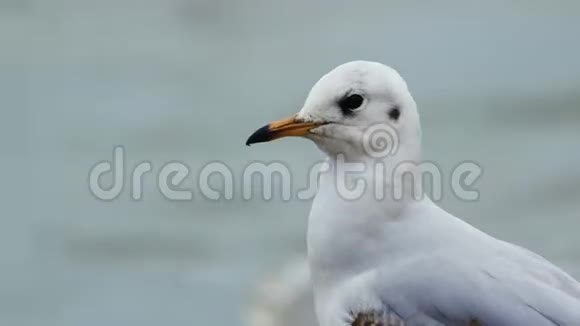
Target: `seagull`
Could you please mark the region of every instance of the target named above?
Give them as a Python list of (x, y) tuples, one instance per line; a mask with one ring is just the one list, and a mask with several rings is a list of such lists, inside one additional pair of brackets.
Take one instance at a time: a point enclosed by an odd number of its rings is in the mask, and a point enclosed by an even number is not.
[[(405, 82), (396, 70), (380, 63), (364, 61), (354, 61), (339, 66), (322, 77), (313, 87), (300, 111), (292, 117), (271, 123), (259, 129), (248, 138), (246, 145), (274, 140), (282, 137), (297, 136), (312, 140), (327, 157), (328, 170), (320, 175), (318, 191), (313, 201), (308, 221), (307, 242), (308, 259), (314, 292), (316, 313), (320, 326), (393, 325), (490, 325), (494, 326), (535, 325), (580, 325), (580, 284), (565, 272), (539, 255), (516, 245), (494, 238), (438, 207), (424, 192), (420, 178), (403, 177), (409, 174), (415, 175), (421, 164), (421, 128), (417, 106)], [(382, 124), (392, 134), (381, 142), (369, 141), (368, 130)], [(346, 191), (357, 187), (362, 181), (368, 189), (354, 199), (345, 195)], [(355, 173), (340, 173), (347, 164), (363, 164)], [(380, 199), (371, 189), (378, 185), (387, 190)], [(376, 155), (378, 145), (392, 148), (386, 155)], [(377, 173), (377, 166), (392, 173)]]

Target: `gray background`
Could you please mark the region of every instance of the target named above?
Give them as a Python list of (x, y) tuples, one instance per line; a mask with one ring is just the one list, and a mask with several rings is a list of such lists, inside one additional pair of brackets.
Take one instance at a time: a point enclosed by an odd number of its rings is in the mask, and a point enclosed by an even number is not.
[(522, 1), (454, 2), (388, 1), (353, 2), (331, 1), (313, 2), (150, 0), (0, 0), (0, 135), (2, 175), (0, 229), (0, 325), (239, 325), (255, 284), (292, 257), (305, 255), (304, 233), (309, 202), (253, 199), (245, 202), (237, 191), (234, 200), (213, 202), (196, 195), (192, 202), (170, 202), (157, 191), (153, 174), (148, 176), (142, 201), (131, 200), (128, 186), (116, 201), (102, 203), (88, 192), (87, 171), (98, 161), (110, 159), (114, 145), (124, 145), (129, 167), (149, 159), (157, 172), (163, 163), (176, 159), (188, 164), (193, 172), (183, 186), (197, 188), (196, 172), (207, 162), (221, 160), (238, 172), (252, 160), (283, 161), (291, 167), (298, 184), (306, 182), (306, 168), (323, 157), (311, 143), (294, 139), (248, 148), (243, 143), (254, 128), (298, 110), (311, 86), (324, 73), (341, 63), (355, 59), (377, 60), (392, 65), (407, 79), (423, 117), (425, 157), (438, 163), (446, 172), (462, 160), (474, 160), (486, 170), (478, 184), (482, 199), (471, 203), (460, 202), (447, 191), (440, 205), (486, 231), (539, 252), (578, 277), (580, 273), (579, 227), (580, 223), (580, 41), (580, 4), (575, 1)]

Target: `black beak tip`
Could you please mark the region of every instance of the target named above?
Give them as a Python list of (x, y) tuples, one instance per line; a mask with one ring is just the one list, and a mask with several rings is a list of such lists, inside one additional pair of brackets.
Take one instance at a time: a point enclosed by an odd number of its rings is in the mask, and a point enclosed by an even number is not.
[(250, 146), (252, 144), (264, 142), (271, 140), (271, 135), (270, 130), (268, 125), (266, 125), (257, 130), (248, 138), (246, 142), (246, 146)]

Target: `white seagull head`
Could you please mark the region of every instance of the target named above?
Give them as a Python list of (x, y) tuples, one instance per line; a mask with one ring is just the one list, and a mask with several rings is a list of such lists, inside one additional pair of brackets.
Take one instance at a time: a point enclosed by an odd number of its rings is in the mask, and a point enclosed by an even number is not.
[(416, 104), (409, 91), (405, 82), (396, 70), (380, 63), (364, 61), (353, 61), (339, 66), (322, 77), (311, 90), (301, 110), (295, 115), (289, 118), (273, 122), (257, 130), (247, 141), (247, 145), (289, 136), (301, 136), (313, 140), (322, 151), (332, 157), (341, 154), (351, 159), (377, 158), (384, 154), (392, 156), (397, 153), (400, 159), (411, 160), (418, 160), (420, 153), (420, 139), (421, 129)]

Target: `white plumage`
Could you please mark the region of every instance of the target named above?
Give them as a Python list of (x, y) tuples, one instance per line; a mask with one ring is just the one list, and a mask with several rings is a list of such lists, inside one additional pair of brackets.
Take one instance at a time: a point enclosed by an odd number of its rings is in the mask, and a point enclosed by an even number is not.
[[(308, 226), (308, 255), (314, 288), (317, 317), (322, 326), (351, 325), (358, 314), (384, 317), (383, 325), (394, 313), (407, 325), (580, 325), (580, 284), (563, 271), (538, 255), (512, 244), (495, 239), (441, 209), (427, 197), (416, 198), (415, 193), (423, 193), (421, 180), (408, 179), (404, 182), (396, 182), (405, 172), (414, 172), (414, 164), (407, 164), (404, 169), (398, 169), (403, 162), (419, 163), (421, 159), (421, 130), (416, 105), (404, 81), (395, 70), (378, 63), (358, 61), (341, 65), (326, 75), (314, 86), (301, 110), (296, 117), (297, 121), (319, 123), (307, 134), (328, 157), (330, 171), (322, 175), (318, 193), (313, 203)], [(384, 157), (372, 157), (361, 144), (366, 129), (377, 123), (387, 123), (396, 131), (397, 151)], [(381, 184), (386, 190), (385, 198), (377, 199), (374, 191), (366, 191), (354, 200), (345, 198), (336, 188), (339, 183), (351, 189), (362, 179), (367, 185)], [(341, 159), (363, 163), (367, 166), (383, 165), (386, 171), (398, 171), (378, 177), (372, 168), (356, 174), (340, 174)], [(340, 100), (352, 94), (360, 94), (365, 100), (359, 107), (345, 112)], [(400, 111), (400, 115), (389, 114), (394, 108)], [(401, 198), (393, 198), (394, 193), (402, 194)]]

